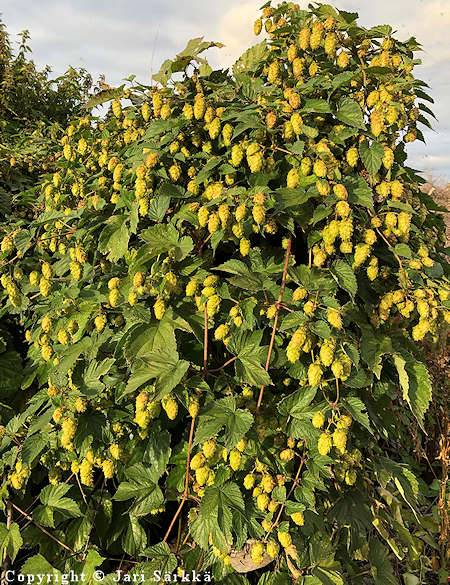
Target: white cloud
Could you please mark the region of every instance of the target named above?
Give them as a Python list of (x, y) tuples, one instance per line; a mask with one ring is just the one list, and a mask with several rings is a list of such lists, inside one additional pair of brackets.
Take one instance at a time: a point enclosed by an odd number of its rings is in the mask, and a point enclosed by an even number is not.
[[(223, 42), (226, 46), (222, 49), (211, 50), (208, 57), (213, 66), (230, 67), (247, 47), (258, 42), (253, 33), (253, 24), (263, 0), (187, 0), (183, 3), (179, 0), (94, 0), (41, 0), (37, 3), (26, 0), (3, 0), (1, 10), (9, 31), (14, 34), (27, 27), (30, 31), (33, 56), (39, 65), (51, 64), (56, 74), (60, 74), (70, 65), (85, 68), (95, 76), (104, 73), (108, 82), (114, 85), (133, 73), (145, 84), (150, 81), (150, 69), (157, 71), (163, 60), (172, 57), (182, 49), (190, 38), (204, 36), (208, 40)], [(450, 27), (450, 0), (379, 0), (372, 2), (357, 0), (334, 0), (337, 7), (343, 10), (359, 12), (361, 25), (369, 27), (379, 23), (390, 23), (402, 40), (414, 35), (425, 49), (417, 55), (424, 60), (417, 74), (432, 86), (430, 91), (437, 103), (432, 107), (439, 119), (434, 124), (436, 133), (426, 131), (427, 145), (413, 144), (408, 149), (416, 166), (427, 165), (450, 178), (450, 159), (445, 153), (450, 151), (450, 45), (448, 38)], [(297, 0), (304, 9), (310, 0)]]

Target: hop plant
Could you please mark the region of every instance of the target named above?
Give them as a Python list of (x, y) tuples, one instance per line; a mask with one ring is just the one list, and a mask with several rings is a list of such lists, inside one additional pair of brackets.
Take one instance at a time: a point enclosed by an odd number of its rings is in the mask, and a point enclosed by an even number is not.
[(292, 540), (291, 536), (288, 532), (282, 531), (278, 531), (278, 539), (280, 543), (283, 548), (288, 548), (292, 544)]
[(235, 471), (239, 469), (241, 465), (242, 457), (241, 452), (236, 449), (235, 449), (231, 451), (229, 459), (231, 469)]
[(278, 557), (279, 551), (279, 545), (274, 541), (270, 541), (267, 543), (266, 550), (267, 554), (270, 558), (274, 559)]
[(262, 563), (264, 557), (265, 551), (265, 547), (263, 543), (261, 542), (257, 542), (252, 545), (251, 550), (251, 557), (256, 566)]
[(333, 442), (332, 443), (332, 438), (330, 435), (326, 433), (322, 433), (319, 438), (318, 443), (318, 450), (319, 454), (324, 456), (328, 454), (331, 450)]
[(174, 398), (170, 396), (165, 400), (163, 401), (162, 405), (167, 415), (170, 420), (174, 420), (177, 416), (178, 412), (178, 404)]
[[(195, 42), (159, 72), (158, 88), (114, 89), (110, 111), (100, 119), (87, 113), (71, 122), (46, 156), (45, 169), (34, 168), (30, 186), (37, 198), (13, 198), (11, 212), (1, 225), (1, 310), (9, 328), (0, 358), (24, 359), (24, 394), (0, 415), (5, 489), (31, 502), (35, 485), (67, 483), (64, 489), (82, 483), (84, 497), (79, 501), (82, 514), (118, 491), (112, 502), (131, 523), (123, 542), (130, 562), (146, 552), (153, 519), (172, 542), (179, 519), (185, 541), (176, 553), (181, 569), (203, 550), (206, 563), (212, 550), (216, 580), (232, 574), (234, 563), (225, 546), (239, 555), (243, 533), (262, 540), (252, 545), (251, 556), (257, 566), (279, 557), (280, 545), (288, 550), (275, 568), (282, 582), (312, 578), (318, 567), (296, 573), (314, 538), (344, 542), (347, 535), (338, 514), (331, 514), (350, 493), (371, 515), (384, 485), (380, 478), (404, 469), (403, 479), (421, 471), (420, 461), (409, 468), (426, 422), (423, 412), (431, 397), (430, 382), (418, 351), (422, 340), (436, 341), (450, 315), (443, 221), (421, 190), (421, 177), (407, 166), (405, 144), (423, 138), (420, 129), (428, 112), (422, 105), (426, 88), (413, 74), (415, 41), (399, 42), (386, 27), (360, 28), (353, 15), (322, 6), (265, 5), (254, 26), (255, 34), (267, 30), (266, 41), (243, 56), (231, 71), (210, 72), (200, 54), (209, 43)], [(404, 547), (403, 531), (430, 543), (439, 529), (420, 517), (421, 506), (397, 496), (395, 511), (383, 507), (383, 520), (393, 549)], [(345, 581), (344, 569), (356, 574), (378, 556), (369, 523), (353, 523), (357, 541), (368, 542), (355, 553), (336, 546), (335, 579)], [(117, 502), (149, 466), (156, 488), (145, 521), (142, 501)], [(93, 527), (88, 546), (114, 559), (119, 546), (109, 513), (99, 512), (107, 540)], [(5, 152), (2, 182), (21, 173), (22, 153)], [(45, 448), (26, 466), (27, 446), (34, 428)], [(220, 502), (219, 528), (200, 538), (216, 500)], [(73, 532), (70, 521), (56, 513), (50, 530)], [(416, 578), (417, 560), (409, 550), (404, 553), (403, 567)], [(387, 443), (403, 445), (392, 466)], [(320, 522), (301, 530), (311, 507)], [(12, 340), (17, 332), (27, 344), (15, 353)], [(426, 570), (431, 563), (421, 563), (421, 580), (435, 582)], [(235, 515), (245, 489), (245, 515)], [(410, 433), (412, 416), (419, 420), (412, 444)], [(412, 505), (418, 515), (403, 512)]]
[(293, 514), (292, 513), (291, 517), (294, 523), (299, 526), (303, 526), (304, 524), (304, 517), (303, 512), (297, 512)]

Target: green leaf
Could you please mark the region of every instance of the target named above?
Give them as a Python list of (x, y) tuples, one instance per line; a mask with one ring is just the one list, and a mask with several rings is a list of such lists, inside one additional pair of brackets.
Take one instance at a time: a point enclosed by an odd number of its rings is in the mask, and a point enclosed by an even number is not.
[(405, 352), (401, 354), (394, 354), (393, 359), (398, 372), (399, 380), (403, 393), (403, 399), (408, 402), (412, 412), (423, 429), (424, 416), (429, 406), (432, 396), (432, 387), (428, 372), (423, 363), (417, 361), (411, 356)]
[(89, 362), (83, 377), (84, 382), (87, 388), (91, 390), (99, 391), (104, 388), (104, 384), (99, 380), (102, 376), (108, 373), (114, 363), (114, 359), (109, 358), (99, 362), (93, 361)]
[(147, 538), (146, 533), (136, 517), (130, 516), (126, 531), (122, 539), (123, 550), (130, 556), (135, 557), (143, 552), (147, 544)]
[(57, 486), (49, 485), (47, 486), (41, 491), (40, 496), (41, 501), (47, 508), (60, 513), (67, 517), (78, 517), (83, 516), (78, 504), (70, 498), (64, 496), (71, 487), (65, 484), (55, 485)]
[(314, 409), (308, 407), (314, 399), (317, 393), (317, 387), (304, 386), (306, 387), (301, 388), (285, 398), (278, 404), (279, 413), (283, 416), (292, 416), (298, 418), (302, 418), (310, 416)]
[(41, 434), (35, 435), (29, 437), (24, 441), (21, 452), (22, 463), (25, 465), (30, 465), (37, 456), (47, 447), (48, 443), (48, 435)]
[(267, 42), (265, 40), (246, 50), (243, 54), (233, 66), (233, 73), (235, 76), (240, 74), (253, 72), (255, 69), (255, 67), (259, 67), (262, 60), (264, 59), (268, 52)]
[(120, 483), (113, 499), (117, 501), (126, 501), (131, 499), (135, 499), (131, 512), (135, 517), (144, 516), (150, 513), (161, 506), (164, 500), (161, 490), (157, 484), (160, 474), (160, 465), (150, 466), (139, 463), (132, 466), (126, 469), (125, 473), (127, 480)]
[[(354, 78), (356, 73), (353, 71), (347, 71), (333, 76), (332, 83), (332, 90), (334, 91), (343, 85), (347, 84), (350, 81)], [(350, 98), (345, 98), (348, 99)]]
[(231, 531), (233, 523), (233, 514), (237, 514), (240, 517), (244, 516), (245, 512), (244, 502), (240, 491), (237, 484), (230, 482), (217, 486), (207, 487), (200, 506), (199, 514), (195, 520), (189, 524), (193, 538), (202, 548), (207, 549), (209, 545), (209, 538), (211, 534), (213, 545), (217, 546), (222, 552), (228, 552), (228, 545), (226, 535)]
[(22, 383), (23, 367), (22, 359), (19, 353), (13, 350), (0, 354), (0, 398), (7, 396), (18, 389)]
[(306, 144), (302, 141), (297, 140), (296, 142), (291, 145), (288, 145), (287, 148), (289, 151), (300, 156), (301, 156), (304, 150), (305, 145)]
[(123, 94), (122, 85), (120, 88), (116, 88), (108, 89), (101, 91), (90, 98), (81, 108), (88, 110), (92, 108), (102, 104), (115, 98), (119, 97)]
[(301, 112), (321, 113), (322, 114), (327, 113), (331, 113), (330, 104), (326, 100), (320, 99), (306, 99), (305, 104), (301, 108)]
[(19, 551), (23, 544), (23, 540), (20, 531), (19, 526), (13, 522), (8, 529), (5, 523), (0, 524), (0, 558), (2, 558), (5, 550), (12, 561), (14, 561)]
[(175, 571), (178, 564), (177, 558), (170, 550), (169, 545), (165, 542), (161, 542), (146, 548), (140, 555), (152, 558), (152, 571), (159, 570), (163, 575)]
[(165, 196), (158, 196), (153, 199), (150, 203), (148, 209), (147, 217), (153, 221), (158, 222), (162, 221), (165, 216), (168, 209), (170, 205), (170, 198)]
[(344, 182), (345, 187), (346, 186), (349, 193), (349, 203), (360, 205), (374, 212), (373, 190), (372, 190), (363, 177), (347, 177)]
[(130, 235), (126, 224), (128, 219), (127, 215), (117, 215), (111, 217), (106, 220), (106, 224), (100, 235), (98, 245), (99, 251), (104, 254), (107, 254), (110, 261), (114, 262), (122, 258), (128, 250), (129, 239)]
[(272, 384), (270, 377), (261, 364), (263, 357), (263, 349), (260, 344), (262, 337), (262, 332), (258, 331), (251, 333), (247, 331), (238, 330), (232, 336), (228, 346), (229, 351), (236, 354), (237, 359), (235, 363), (236, 367), (236, 374), (243, 383), (254, 385), (268, 385)]
[(152, 468), (157, 476), (161, 477), (165, 471), (171, 455), (170, 442), (170, 433), (166, 430), (161, 430), (152, 426), (143, 459), (143, 463), (147, 462), (151, 464)]
[(407, 244), (399, 243), (401, 244), (396, 244), (394, 248), (398, 256), (410, 259), (412, 258), (412, 252), (410, 248)]
[(347, 97), (343, 97), (339, 102), (337, 106), (337, 110), (336, 115), (337, 119), (351, 126), (361, 129), (365, 129), (366, 127), (364, 120), (362, 111), (360, 105), (351, 98)]
[(380, 168), (384, 154), (384, 150), (383, 146), (379, 143), (374, 140), (370, 146), (368, 141), (366, 139), (360, 143), (359, 150), (360, 155), (366, 169), (371, 176), (374, 177)]
[(373, 539), (369, 543), (369, 560), (371, 567), (371, 572), (375, 585), (398, 585), (398, 582), (394, 575), (390, 560), (389, 558), (388, 549), (382, 545), (380, 541)]
[(123, 351), (126, 359), (130, 363), (156, 350), (164, 348), (171, 351), (176, 351), (176, 342), (173, 324), (166, 313), (161, 321), (156, 320), (150, 324), (148, 323), (136, 325), (127, 332)]
[(315, 577), (317, 577), (322, 585), (345, 585), (342, 575), (340, 571), (340, 563), (334, 563), (337, 568), (330, 568), (321, 566), (315, 567), (312, 571)]
[(366, 325), (367, 326), (361, 326), (362, 334), (360, 345), (361, 359), (374, 371), (380, 371), (381, 356), (392, 352), (392, 342), (390, 338), (377, 333), (371, 327)]
[(191, 238), (187, 236), (180, 238), (178, 230), (172, 224), (161, 224), (152, 226), (140, 234), (143, 240), (147, 242), (147, 246), (143, 246), (138, 252), (133, 264), (134, 269), (143, 263), (147, 262), (154, 257), (160, 254), (170, 252), (176, 261), (182, 261), (189, 253), (193, 248), (193, 242)]
[(230, 398), (224, 398), (212, 404), (200, 415), (194, 442), (194, 444), (198, 444), (218, 434), (221, 429), (225, 427), (224, 439), (225, 443), (225, 447), (229, 450), (233, 449), (238, 442), (244, 437), (253, 424), (253, 417), (250, 412), (240, 409), (236, 409), (236, 404), (234, 399)]
[(347, 291), (353, 296), (357, 293), (357, 284), (356, 277), (351, 267), (348, 263), (343, 260), (336, 260), (332, 265), (330, 270), (336, 279), (340, 287)]
[(40, 553), (34, 556), (27, 559), (21, 568), (21, 573), (25, 575), (38, 575), (42, 574), (46, 575), (46, 579), (51, 580), (56, 583), (62, 583), (62, 575), (60, 571), (52, 566)]
[(367, 413), (367, 409), (365, 405), (359, 398), (355, 397), (347, 397), (342, 399), (342, 403), (351, 415), (353, 419), (373, 434), (373, 430), (372, 430), (369, 417)]
[(244, 437), (253, 424), (253, 417), (250, 412), (242, 410), (238, 410), (234, 412), (232, 417), (227, 420), (225, 435), (224, 434), (225, 447), (230, 450)]
[(155, 378), (157, 382), (158, 393), (157, 398), (162, 398), (173, 390), (173, 389), (181, 380), (185, 374), (189, 366), (189, 362), (185, 360), (180, 360), (177, 352), (172, 349), (166, 348), (160, 348), (149, 352), (139, 358), (136, 362), (136, 370), (130, 378), (125, 391), (126, 394), (132, 391), (147, 381)]

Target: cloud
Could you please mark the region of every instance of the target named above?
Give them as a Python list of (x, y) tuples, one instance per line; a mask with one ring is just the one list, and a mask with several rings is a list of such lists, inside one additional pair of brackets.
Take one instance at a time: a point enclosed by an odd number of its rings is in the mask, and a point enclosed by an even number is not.
[[(96, 77), (103, 72), (111, 85), (118, 84), (133, 72), (142, 83), (149, 83), (151, 70), (157, 71), (164, 60), (172, 57), (183, 49), (190, 38), (204, 36), (208, 40), (224, 42), (226, 47), (209, 51), (208, 58), (213, 66), (229, 68), (248, 47), (258, 42), (253, 33), (253, 22), (257, 18), (262, 0), (189, 0), (185, 3), (178, 0), (95, 0), (41, 0), (35, 3), (24, 0), (2, 0), (3, 18), (10, 32), (16, 33), (25, 28), (30, 29), (33, 57), (40, 66), (50, 63), (56, 75), (63, 73), (69, 65), (85, 68)], [(450, 0), (378, 0), (374, 2), (362, 2), (358, 0), (334, 0), (339, 9), (360, 13), (360, 23), (367, 27), (387, 22), (397, 31), (396, 36), (404, 40), (414, 35), (423, 45), (424, 51), (418, 54), (424, 64), (417, 68), (417, 74), (432, 87), (430, 91), (436, 101), (432, 108), (439, 119), (434, 124), (436, 132), (425, 131), (427, 145), (413, 144), (408, 147), (412, 160), (419, 168), (425, 164), (450, 178), (450, 163), (445, 152), (450, 152), (450, 45), (448, 41), (450, 26)], [(307, 6), (308, 0), (297, 0), (303, 9)]]

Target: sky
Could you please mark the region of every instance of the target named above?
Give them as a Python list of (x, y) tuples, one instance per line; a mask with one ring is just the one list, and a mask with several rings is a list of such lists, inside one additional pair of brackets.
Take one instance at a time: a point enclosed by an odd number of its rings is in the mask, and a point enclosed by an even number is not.
[[(29, 29), (34, 59), (39, 66), (50, 65), (55, 76), (64, 72), (69, 66), (86, 68), (96, 80), (101, 73), (110, 85), (118, 85), (132, 73), (140, 82), (150, 84), (151, 72), (157, 72), (162, 62), (183, 50), (189, 39), (204, 36), (206, 40), (225, 43), (224, 49), (210, 49), (207, 58), (213, 67), (230, 67), (245, 49), (259, 41), (253, 36), (253, 23), (264, 0), (23, 0), (1, 0), (0, 12), (9, 32), (12, 36), (25, 29)], [(331, 4), (340, 9), (360, 13), (360, 24), (369, 27), (381, 24), (391, 24), (402, 41), (414, 35), (423, 46), (423, 52), (418, 54), (424, 63), (415, 69), (415, 75), (427, 82), (435, 102), (432, 108), (438, 119), (433, 124), (434, 130), (424, 132), (427, 144), (417, 142), (408, 146), (411, 166), (444, 181), (450, 180), (450, 0), (336, 0)], [(297, 0), (302, 8), (307, 8), (308, 1)]]

